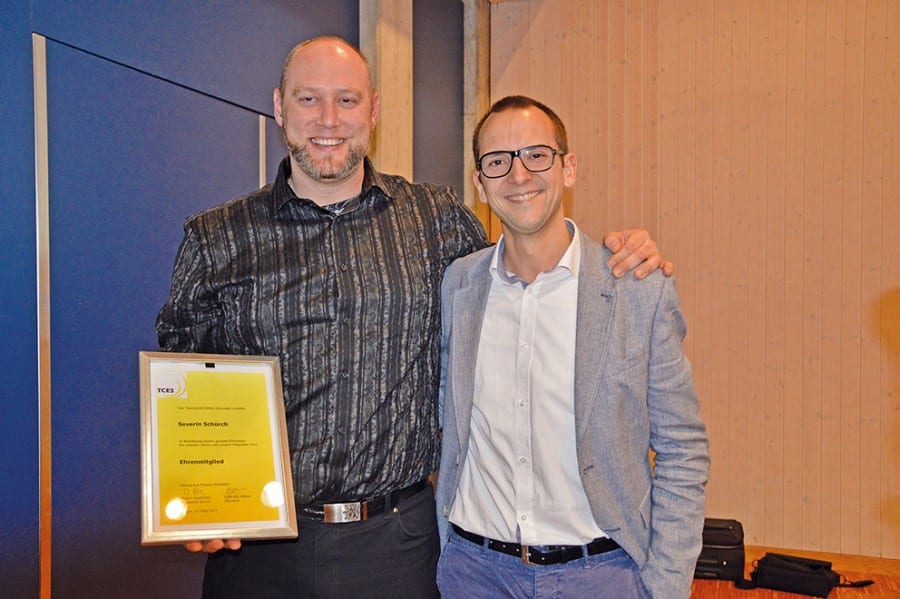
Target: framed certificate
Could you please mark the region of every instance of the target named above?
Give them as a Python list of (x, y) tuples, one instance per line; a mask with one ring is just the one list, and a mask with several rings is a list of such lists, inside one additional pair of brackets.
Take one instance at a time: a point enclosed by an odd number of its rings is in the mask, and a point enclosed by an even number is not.
[(142, 475), (142, 545), (166, 544), (197, 540), (236, 538), (249, 539), (297, 537), (297, 529), (279, 361), (274, 357), (148, 352), (140, 352)]

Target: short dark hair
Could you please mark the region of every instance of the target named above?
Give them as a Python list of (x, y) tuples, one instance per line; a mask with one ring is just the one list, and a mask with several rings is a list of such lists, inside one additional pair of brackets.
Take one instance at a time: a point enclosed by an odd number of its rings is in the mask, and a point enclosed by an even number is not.
[(539, 101), (529, 97), (520, 95), (511, 95), (503, 98), (494, 103), (481, 118), (475, 128), (472, 140), (472, 145), (475, 162), (477, 166), (480, 156), (480, 133), (485, 122), (490, 115), (511, 109), (536, 108), (545, 113), (550, 119), (554, 126), (556, 142), (559, 150), (562, 154), (568, 153), (568, 144), (565, 126), (560, 118), (551, 108)]

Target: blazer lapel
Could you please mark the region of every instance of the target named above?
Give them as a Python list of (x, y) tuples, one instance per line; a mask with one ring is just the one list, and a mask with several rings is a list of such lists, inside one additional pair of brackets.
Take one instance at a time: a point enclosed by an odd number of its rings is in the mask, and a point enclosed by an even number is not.
[(485, 251), (482, 258), (466, 273), (462, 284), (453, 297), (453, 313), (451, 353), (455, 360), (452, 370), (454, 394), (454, 405), (461, 448), (466, 446), (469, 434), (471, 411), (473, 401), (476, 361), (482, 325), (491, 284), (490, 265), (493, 251)]
[(615, 306), (615, 279), (605, 261), (608, 255), (607, 250), (580, 232), (582, 245), (577, 304), (577, 330), (575, 354), (574, 412), (577, 425), (576, 439), (582, 439), (596, 402), (590, 398), (594, 397), (605, 366), (609, 347), (609, 329)]

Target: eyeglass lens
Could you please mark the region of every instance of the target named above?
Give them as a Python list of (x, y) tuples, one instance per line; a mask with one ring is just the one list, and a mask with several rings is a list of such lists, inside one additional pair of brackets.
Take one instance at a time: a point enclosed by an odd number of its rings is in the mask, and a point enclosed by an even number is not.
[(487, 178), (498, 178), (506, 175), (511, 171), (513, 159), (518, 156), (526, 169), (532, 172), (540, 172), (545, 171), (552, 167), (557, 150), (545, 145), (538, 145), (522, 148), (516, 151), (500, 151), (490, 152), (482, 156), (480, 160), (481, 171)]

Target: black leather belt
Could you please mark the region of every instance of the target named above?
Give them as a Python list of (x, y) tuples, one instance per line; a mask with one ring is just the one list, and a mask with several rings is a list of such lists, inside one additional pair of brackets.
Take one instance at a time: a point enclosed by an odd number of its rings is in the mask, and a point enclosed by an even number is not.
[(322, 521), (326, 523), (340, 523), (364, 521), (373, 516), (395, 508), (400, 500), (410, 497), (425, 489), (428, 484), (427, 480), (423, 480), (406, 488), (375, 498), (344, 502), (298, 505), (297, 510), (299, 516)]
[(480, 546), (485, 546), (492, 550), (522, 558), (523, 562), (533, 565), (547, 565), (560, 564), (584, 557), (584, 548), (586, 547), (588, 555), (595, 555), (612, 551), (620, 547), (615, 541), (609, 538), (598, 538), (585, 545), (552, 545), (543, 550), (539, 550), (532, 547), (490, 539), (467, 531), (452, 523), (453, 530), (461, 537)]

